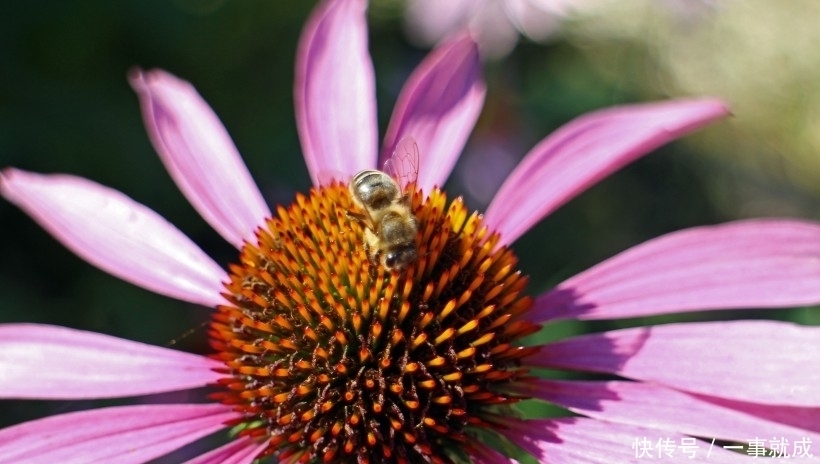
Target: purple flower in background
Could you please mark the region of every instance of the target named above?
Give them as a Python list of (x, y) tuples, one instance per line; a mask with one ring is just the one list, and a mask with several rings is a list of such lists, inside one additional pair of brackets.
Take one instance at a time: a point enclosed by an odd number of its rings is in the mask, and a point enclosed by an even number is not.
[[(159, 70), (132, 75), (152, 142), (179, 188), (207, 222), (241, 253), (226, 272), (170, 223), (125, 195), (85, 179), (67, 175), (42, 175), (9, 168), (0, 176), (0, 191), (75, 253), (113, 275), (157, 293), (215, 309), (210, 334), (214, 355), (205, 357), (73, 329), (37, 324), (0, 324), (0, 397), (20, 399), (79, 399), (133, 396), (211, 386), (213, 403), (122, 406), (56, 415), (0, 430), (0, 463), (109, 461), (135, 464), (153, 459), (222, 429), (233, 428), (230, 442), (190, 461), (196, 463), (249, 463), (265, 455), (278, 462), (454, 462), (511, 462), (508, 457), (486, 444), (482, 434), (498, 434), (543, 462), (634, 462), (659, 439), (694, 450), (699, 461), (732, 462), (753, 459), (693, 437), (739, 442), (775, 436), (796, 444), (820, 443), (819, 330), (771, 320), (657, 325), (579, 336), (538, 346), (523, 346), (522, 338), (559, 319), (615, 319), (698, 310), (805, 305), (820, 303), (820, 224), (791, 220), (751, 220), (675, 232), (632, 248), (530, 299), (511, 244), (547, 215), (601, 179), (661, 145), (729, 114), (720, 100), (686, 100), (618, 107), (592, 113), (574, 120), (536, 145), (503, 183), (484, 215), (469, 213), (459, 199), (449, 201), (439, 187), (448, 176), (479, 114), (485, 94), (475, 42), (460, 36), (437, 47), (411, 75), (396, 104), (381, 151), (377, 149), (374, 78), (368, 50), (364, 0), (322, 1), (307, 23), (298, 49), (295, 93), (297, 125), (314, 188), (289, 206), (269, 210), (222, 124), (191, 85)], [(421, 157), (417, 183), (407, 194), (418, 223), (418, 259), (403, 271), (390, 272), (369, 260), (362, 241), (362, 225), (348, 214), (355, 208), (344, 180), (361, 170), (379, 167), (405, 135), (415, 137)], [(525, 398), (546, 400), (580, 416), (524, 420), (510, 406)], [(536, 379), (528, 369), (543, 368), (612, 374), (624, 380), (594, 381)]]

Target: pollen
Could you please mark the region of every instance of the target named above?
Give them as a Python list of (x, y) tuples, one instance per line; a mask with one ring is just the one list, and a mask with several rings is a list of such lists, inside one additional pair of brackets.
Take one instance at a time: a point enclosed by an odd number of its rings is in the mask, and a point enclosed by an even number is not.
[(517, 259), (511, 250), (498, 244), (499, 238), (482, 224), (482, 216), (468, 211), (460, 197), (448, 203), (445, 193), (435, 188), (427, 197), (414, 188), (408, 202), (418, 222), (417, 258), (403, 270), (387, 270), (368, 256), (361, 222), (350, 217), (356, 209), (346, 185), (334, 184), (299, 195), (290, 207), (281, 207), (256, 234), (257, 242), (244, 245), (238, 263), (231, 266), (224, 296), (230, 304), (217, 307), (209, 334), (215, 358), (226, 364), (213, 399), (231, 406), (243, 416), (237, 424), (241, 434), (269, 443), (262, 456), (273, 456), (277, 461), (313, 463), (454, 462), (453, 448), (469, 450), (473, 429), (494, 427), (492, 418), (500, 409), (521, 399), (504, 386), (529, 378), (520, 361), (534, 351), (520, 345), (520, 338), (541, 328), (524, 317), (533, 302), (523, 294), (528, 279), (516, 270)]

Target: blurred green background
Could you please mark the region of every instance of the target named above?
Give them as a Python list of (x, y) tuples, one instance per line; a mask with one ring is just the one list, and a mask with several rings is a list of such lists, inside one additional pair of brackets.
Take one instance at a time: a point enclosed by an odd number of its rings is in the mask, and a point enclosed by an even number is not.
[[(820, 13), (816, 3), (718, 2), (698, 2), (707, 6), (695, 15), (679, 13), (670, 1), (652, 3), (637, 0), (591, 8), (565, 20), (564, 27), (544, 44), (523, 39), (510, 55), (485, 63), (488, 99), (477, 128), (446, 188), (453, 194), (464, 194), (470, 208), (483, 209), (508, 170), (541, 138), (583, 112), (621, 103), (703, 95), (724, 96), (735, 110), (735, 118), (665, 147), (614, 175), (559, 210), (515, 244), (524, 271), (532, 276), (531, 294), (538, 294), (561, 280), (632, 245), (676, 229), (748, 217), (784, 216), (820, 219), (820, 155), (817, 142), (818, 50), (806, 46)], [(194, 212), (169, 178), (145, 135), (136, 98), (125, 79), (131, 67), (163, 68), (193, 83), (223, 120), (270, 205), (291, 202), (295, 193), (310, 187), (294, 124), (292, 96), (294, 54), (301, 27), (314, 3), (243, 0), (103, 1), (45, 0), (9, 3), (0, 19), (0, 167), (12, 166), (39, 172), (63, 172), (84, 176), (120, 190), (169, 219), (223, 265), (233, 261), (237, 254)], [(209, 309), (169, 300), (110, 277), (65, 250), (15, 207), (0, 200), (0, 322), (35, 322), (63, 325), (196, 352), (207, 352), (203, 327)], [(402, 83), (427, 51), (405, 39), (401, 1), (383, 0), (370, 3), (371, 49), (376, 71), (380, 124), (383, 131)], [(767, 317), (820, 325), (816, 309), (798, 308), (789, 310), (724, 312), (595, 324), (566, 323), (549, 330), (550, 339), (610, 327), (673, 320)], [(92, 402), (0, 402), (0, 427), (57, 412), (88, 407)], [(153, 400), (180, 401), (188, 392)]]

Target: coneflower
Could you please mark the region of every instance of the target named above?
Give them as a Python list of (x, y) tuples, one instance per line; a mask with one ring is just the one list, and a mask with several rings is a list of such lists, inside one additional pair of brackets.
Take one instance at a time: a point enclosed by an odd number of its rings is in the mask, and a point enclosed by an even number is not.
[[(323, 1), (310, 18), (300, 44), (296, 77), (297, 124), (314, 188), (270, 212), (218, 118), (190, 85), (162, 71), (136, 72), (132, 76), (152, 142), (181, 191), (218, 233), (239, 249), (239, 258), (225, 271), (167, 221), (124, 195), (82, 178), (6, 169), (0, 178), (0, 191), (79, 256), (114, 275), (154, 292), (215, 308), (209, 334), (214, 354), (204, 357), (88, 332), (37, 324), (0, 324), (0, 397), (24, 399), (112, 398), (210, 386), (212, 403), (123, 406), (56, 415), (0, 430), (0, 462), (146, 462), (226, 427), (233, 430), (229, 443), (190, 461), (195, 463), (308, 462), (511, 462), (506, 454), (511, 444), (545, 462), (633, 462), (647, 454), (712, 462), (747, 461), (749, 455), (723, 450), (722, 444), (781, 439), (793, 459), (810, 458), (812, 441), (820, 444), (820, 376), (816, 351), (820, 337), (818, 330), (780, 322), (746, 321), (660, 325), (586, 335), (539, 346), (526, 345), (522, 338), (559, 319), (610, 319), (696, 310), (817, 304), (820, 300), (820, 225), (792, 220), (753, 220), (674, 233), (637, 246), (533, 298), (510, 245), (538, 221), (595, 182), (660, 145), (729, 114), (724, 104), (714, 100), (678, 101), (612, 108), (576, 119), (536, 146), (508, 178), (483, 217), (440, 190), (477, 118), (484, 96), (475, 44), (466, 36), (438, 46), (411, 76), (400, 97), (385, 138), (382, 162), (404, 135), (416, 138), (422, 156), (417, 183), (407, 186), (409, 206), (418, 223), (418, 258), (402, 271), (389, 271), (369, 257), (346, 182), (357, 171), (378, 167), (373, 76), (367, 49), (364, 0)], [(567, 418), (525, 419), (512, 406), (526, 397), (547, 401), (578, 414)], [(596, 381), (548, 380), (534, 375), (539, 367), (615, 374), (624, 380)], [(490, 434), (508, 445), (499, 451), (483, 440)], [(767, 441), (763, 453), (776, 449)]]

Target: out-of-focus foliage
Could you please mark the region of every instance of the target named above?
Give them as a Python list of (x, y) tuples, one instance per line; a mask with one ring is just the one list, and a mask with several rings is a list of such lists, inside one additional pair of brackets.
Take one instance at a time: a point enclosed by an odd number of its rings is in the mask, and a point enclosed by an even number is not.
[(729, 102), (736, 113), (731, 130), (715, 131), (703, 147), (715, 155), (709, 160), (713, 173), (708, 178), (711, 194), (720, 207), (734, 216), (804, 214), (817, 216), (820, 193), (820, 50), (817, 46), (820, 41), (820, 4), (811, 0), (772, 3), (764, 0), (629, 0), (624, 2), (609, 3), (572, 23), (568, 39), (583, 52), (597, 70), (607, 73), (611, 79), (624, 79), (626, 69), (631, 78), (623, 83), (648, 98), (658, 95), (717, 95)]

